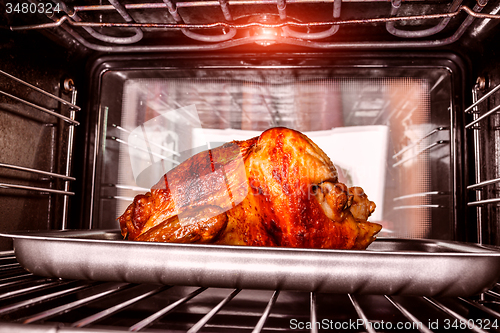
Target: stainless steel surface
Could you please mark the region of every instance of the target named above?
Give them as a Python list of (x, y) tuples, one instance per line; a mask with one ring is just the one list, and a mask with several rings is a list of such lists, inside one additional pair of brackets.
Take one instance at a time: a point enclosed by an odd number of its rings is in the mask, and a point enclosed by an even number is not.
[(498, 285), (481, 300), (474, 298), (433, 298), (423, 297), (325, 294), (308, 292), (245, 290), (148, 285), (132, 285), (121, 283), (45, 279), (34, 276), (30, 279), (22, 278), (24, 272), (8, 268), (16, 262), (12, 252), (0, 253), (0, 279), (18, 280), (15, 285), (0, 286), (0, 332), (42, 332), (65, 333), (80, 331), (91, 332), (164, 331), (176, 332), (203, 331), (215, 332), (252, 330), (256, 332), (267, 331), (302, 331), (317, 332), (325, 330), (338, 331), (350, 329), (355, 332), (378, 332), (412, 330), (426, 333), (439, 332), (447, 325), (450, 331), (461, 326), (462, 331), (484, 332), (496, 331), (500, 317), (495, 304), (498, 299)]
[[(137, 242), (120, 240), (119, 231), (89, 231), (65, 231), (38, 233), (1, 234), (5, 237), (13, 237), (16, 255), (20, 263), (31, 272), (37, 275), (74, 279), (200, 286), (205, 287), (297, 290), (324, 292), (370, 294), (399, 294), (455, 296), (477, 294), (492, 286), (500, 276), (500, 252), (492, 248), (449, 242), (425, 240), (379, 239), (365, 251), (270, 248)], [(478, 276), (475, 272), (483, 272)]]

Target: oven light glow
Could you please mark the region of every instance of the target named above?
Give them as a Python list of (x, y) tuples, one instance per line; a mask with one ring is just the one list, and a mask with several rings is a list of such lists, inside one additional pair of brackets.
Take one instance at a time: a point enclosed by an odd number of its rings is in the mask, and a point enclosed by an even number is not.
[(257, 39), (256, 40), (255, 43), (262, 46), (267, 46), (275, 44), (279, 38), (281, 29), (273, 26), (275, 24), (279, 23), (280, 21), (279, 17), (275, 15), (264, 14), (256, 16), (250, 18), (249, 23), (259, 23), (259, 25), (255, 26), (250, 29), (250, 35)]
[(275, 44), (279, 35), (278, 29), (274, 28), (263, 27), (259, 27), (254, 30), (254, 36), (258, 37), (258, 41), (254, 42), (262, 46), (267, 46)]

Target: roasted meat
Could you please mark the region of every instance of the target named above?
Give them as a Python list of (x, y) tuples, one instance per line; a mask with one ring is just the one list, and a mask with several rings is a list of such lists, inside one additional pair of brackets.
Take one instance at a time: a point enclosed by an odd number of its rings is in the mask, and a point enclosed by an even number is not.
[(228, 245), (276, 246), (307, 248), (351, 249), (364, 249), (373, 241), (382, 226), (366, 221), (375, 208), (375, 204), (368, 199), (361, 187), (348, 188), (338, 181), (336, 169), (326, 154), (306, 136), (294, 130), (279, 127), (267, 130), (257, 137), (244, 141), (234, 141), (217, 148), (194, 155), (164, 175), (156, 185), (146, 195), (138, 195), (119, 219), (122, 235), (130, 240), (144, 241), (223, 244)]

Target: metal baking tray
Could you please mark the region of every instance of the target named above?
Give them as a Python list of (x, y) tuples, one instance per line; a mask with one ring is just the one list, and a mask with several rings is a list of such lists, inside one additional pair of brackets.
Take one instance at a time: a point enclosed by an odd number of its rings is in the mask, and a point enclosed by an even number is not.
[(295, 290), (338, 293), (423, 295), (430, 296), (468, 296), (480, 293), (492, 287), (500, 276), (500, 249), (480, 245), (434, 240), (379, 238), (365, 250), (331, 250), (279, 248), (138, 242), (123, 240), (118, 230), (80, 230), (71, 231), (29, 232), (4, 234), (0, 236), (13, 238), (15, 253), (20, 264), (26, 269), (36, 275), (61, 278), (175, 285), (235, 288)]

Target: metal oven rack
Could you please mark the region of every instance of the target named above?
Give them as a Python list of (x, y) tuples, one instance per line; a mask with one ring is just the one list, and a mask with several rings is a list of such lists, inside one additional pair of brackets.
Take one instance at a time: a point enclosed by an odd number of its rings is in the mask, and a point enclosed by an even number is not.
[[(81, 109), (75, 104), (77, 95), (77, 91), (72, 80), (68, 79), (64, 83), (66, 91), (71, 92), (71, 103), (65, 100), (18, 78), (10, 74), (0, 70), (0, 75), (13, 83), (16, 83), (28, 88), (28, 90), (42, 95), (53, 101), (61, 106), (63, 105), (69, 108), (69, 116), (64, 115), (54, 109), (34, 103), (24, 98), (15, 95), (0, 88), (0, 95), (4, 96), (15, 103), (26, 106), (30, 109), (40, 111), (63, 121), (69, 127), (67, 131), (67, 143), (65, 161), (65, 170), (64, 174), (50, 171), (46, 171), (35, 168), (5, 163), (5, 160), (0, 161), (0, 168), (9, 169), (38, 175), (48, 182), (48, 187), (39, 187), (20, 184), (13, 181), (6, 183), (0, 181), (0, 188), (8, 189), (34, 191), (43, 194), (51, 195), (54, 194), (64, 195), (62, 211), (62, 229), (66, 229), (66, 225), (68, 210), (69, 196), (75, 195), (70, 190), (70, 183), (76, 179), (70, 175), (73, 150), (74, 127), (80, 123), (75, 120), (76, 111)], [(58, 184), (54, 181), (58, 179), (63, 181), (63, 189), (53, 188)], [(53, 123), (50, 121), (45, 125), (54, 127)], [(48, 147), (53, 144), (47, 143)]]
[(496, 331), (500, 325), (500, 316), (498, 305), (500, 298), (499, 284), (481, 298), (467, 298), (439, 299), (427, 297), (368, 295), (349, 295), (265, 290), (249, 290), (146, 285), (110, 282), (80, 281), (37, 277), (23, 270), (17, 262), (12, 252), (3, 252), (0, 259), (0, 332), (74, 332), (80, 329), (86, 332), (119, 332), (130, 331), (153, 332), (258, 332), (281, 331), (317, 332), (324, 330), (345, 330), (353, 332), (388, 332), (392, 331), (427, 332), (439, 331), (447, 327), (452, 331), (464, 331), (483, 332)]
[[(362, 7), (367, 0), (328, 0), (316, 1), (315, 4), (328, 5), (319, 11), (326, 10), (331, 13), (331, 17), (318, 20), (295, 17), (297, 12), (306, 12), (307, 6), (314, 2), (307, 0), (229, 0), (207, 1), (171, 1), (122, 4), (119, 0), (110, 0), (110, 5), (89, 5), (69, 6), (61, 0), (53, 0), (58, 10), (58, 15), (48, 14), (49, 22), (30, 22), (26, 25), (18, 25), (9, 27), (13, 31), (39, 29), (46, 29), (59, 27), (81, 44), (90, 49), (105, 52), (155, 52), (178, 51), (203, 51), (218, 50), (245, 45), (258, 44), (265, 47), (274, 44), (285, 44), (320, 49), (370, 49), (425, 48), (449, 45), (460, 39), (476, 18), (493, 20), (500, 19), (495, 10), (490, 14), (481, 13), (489, 0), (480, 0), (472, 9), (463, 5), (461, 0), (455, 0), (440, 13), (423, 14), (417, 10), (414, 15), (397, 15), (398, 11), (412, 2), (399, 0), (379, 1), (377, 13), (367, 17), (356, 17), (352, 19), (341, 19), (342, 3), (360, 2)], [(352, 25), (384, 24), (388, 40), (356, 41), (343, 42), (329, 39), (341, 29), (349, 29)], [(183, 42), (161, 45), (144, 42), (147, 35), (151, 38), (162, 38), (165, 32), (174, 34), (167, 37), (182, 37)], [(452, 19), (459, 17), (463, 13), (468, 14), (463, 21), (450, 31), (450, 36), (436, 39), (429, 38), (445, 30)], [(420, 29), (404, 30), (395, 26), (399, 23), (416, 21), (426, 25)], [(113, 33), (105, 34), (97, 31), (96, 28), (112, 29)], [(427, 28), (427, 20), (438, 20), (438, 24)], [(35, 9), (40, 3), (36, 0), (30, 0)], [(154, 12), (161, 12), (163, 16), (155, 16)], [(294, 5), (301, 10), (290, 10)], [(118, 13), (118, 19), (109, 19)], [(320, 13), (316, 12), (312, 17), (317, 18)], [(371, 12), (363, 8), (360, 12)], [(409, 40), (416, 37), (425, 39)]]
[[(468, 123), (465, 127), (472, 135), (474, 163), (475, 167), (474, 182), (466, 188), (473, 193), (474, 197), (468, 202), (468, 206), (475, 207), (477, 211), (478, 231), (478, 240), (481, 244), (488, 233), (488, 221), (498, 221), (498, 203), (500, 203), (499, 187), (500, 179), (498, 170), (499, 164), (498, 136), (499, 122), (498, 112), (500, 108), (498, 91), (500, 90), (500, 84), (490, 89), (486, 92), (485, 86), (486, 82), (484, 78), (479, 78), (477, 83), (472, 92), (473, 104), (464, 111), (472, 115), (472, 121)], [(484, 179), (486, 170), (491, 177), (497, 177), (490, 179)], [(494, 133), (492, 137), (488, 137), (487, 131)], [(484, 94), (480, 98), (480, 94)]]

